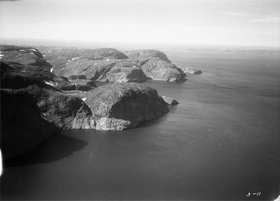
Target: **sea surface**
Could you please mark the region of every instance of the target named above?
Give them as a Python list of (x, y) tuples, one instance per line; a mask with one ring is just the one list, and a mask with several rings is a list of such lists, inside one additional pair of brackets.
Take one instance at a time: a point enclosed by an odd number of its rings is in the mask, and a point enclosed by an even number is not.
[(62, 131), (41, 144), (37, 149), (20, 157), (4, 162), (4, 171), (1, 177), (1, 200), (166, 200), (274, 200), (279, 194), (279, 134), (280, 120), (279, 116), (280, 104), (280, 54), (274, 51), (256, 51), (250, 50), (242, 51), (223, 49), (180, 49), (163, 49), (171, 61), (178, 66), (188, 66), (200, 69), (203, 73), (199, 75), (189, 75), (185, 83), (172, 83), (148, 81), (143, 84), (156, 88), (159, 94), (172, 97), (178, 101), (179, 105), (170, 107), (170, 112), (158, 119), (144, 123), (138, 128), (121, 131), (106, 131), (80, 130)]

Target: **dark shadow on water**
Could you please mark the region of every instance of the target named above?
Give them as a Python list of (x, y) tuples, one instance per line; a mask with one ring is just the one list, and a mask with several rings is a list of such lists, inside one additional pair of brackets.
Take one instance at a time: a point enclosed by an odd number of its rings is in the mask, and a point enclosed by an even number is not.
[(89, 144), (85, 141), (65, 136), (60, 133), (54, 133), (49, 139), (43, 142), (38, 144), (37, 148), (29, 152), (19, 156), (9, 159), (3, 161), (3, 166), (6, 167), (23, 166), (36, 164), (43, 163), (50, 163), (61, 159), (69, 156), (73, 154), (73, 152), (80, 150)]

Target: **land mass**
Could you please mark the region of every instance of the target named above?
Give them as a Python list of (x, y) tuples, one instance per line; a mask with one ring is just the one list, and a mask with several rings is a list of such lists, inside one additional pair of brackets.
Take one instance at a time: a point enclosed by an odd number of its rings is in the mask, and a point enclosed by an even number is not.
[[(88, 49), (45, 47), (30, 47), (22, 46), (0, 45), (1, 85), (1, 148), (4, 159), (16, 156), (31, 150), (40, 142), (49, 138), (51, 134), (60, 130), (75, 129), (120, 130), (136, 127), (143, 122), (154, 119), (163, 115), (169, 111), (168, 106), (179, 104), (172, 97), (159, 96), (156, 90), (140, 83), (148, 79), (172, 82), (182, 82), (186, 80), (184, 71), (171, 62), (164, 53), (157, 50), (137, 50), (126, 52), (121, 52), (112, 48)], [(102, 86), (97, 87), (95, 81), (109, 83)]]

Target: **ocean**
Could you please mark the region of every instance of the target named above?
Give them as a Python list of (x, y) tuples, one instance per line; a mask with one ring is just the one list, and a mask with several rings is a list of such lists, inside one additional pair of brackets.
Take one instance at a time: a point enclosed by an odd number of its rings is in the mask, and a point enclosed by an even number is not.
[(274, 200), (279, 194), (279, 133), (280, 119), (279, 114), (280, 98), (280, 56), (279, 51), (261, 51), (246, 49), (239, 49), (180, 48), (161, 49), (173, 63), (179, 66), (186, 66), (194, 67), (202, 71), (202, 75), (188, 75), (185, 83), (171, 83), (155, 81), (148, 81), (143, 83), (156, 89), (160, 95), (173, 97), (180, 103), (176, 106), (172, 106), (169, 113), (159, 118), (142, 124), (138, 128), (120, 131), (69, 130), (60, 132), (41, 144), (38, 148), (20, 157), (5, 162), (1, 182), (1, 200), (161, 200)]

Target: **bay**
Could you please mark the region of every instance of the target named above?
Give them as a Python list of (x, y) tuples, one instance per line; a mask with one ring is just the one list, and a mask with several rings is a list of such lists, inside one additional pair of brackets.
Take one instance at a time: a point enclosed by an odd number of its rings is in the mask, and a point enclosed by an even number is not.
[(189, 75), (185, 83), (172, 83), (149, 81), (143, 83), (155, 88), (159, 94), (172, 97), (178, 101), (179, 105), (170, 107), (169, 113), (155, 120), (143, 123), (138, 128), (121, 131), (106, 131), (78, 130), (64, 131), (51, 137), (48, 141), (43, 142), (38, 148), (31, 152), (4, 163), (4, 171), (1, 177), (1, 200), (8, 200), (59, 200), (173, 200), (273, 200), (279, 195), (279, 94), (280, 60), (279, 53), (263, 52), (213, 51), (202, 49), (164, 49), (170, 60), (177, 65), (182, 66), (187, 65), (202, 70), (202, 75)]

